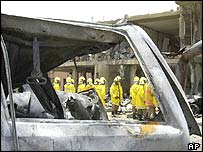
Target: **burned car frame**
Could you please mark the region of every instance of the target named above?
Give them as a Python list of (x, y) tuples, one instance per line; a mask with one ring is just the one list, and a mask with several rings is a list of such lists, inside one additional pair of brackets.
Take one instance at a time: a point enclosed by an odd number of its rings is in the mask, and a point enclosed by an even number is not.
[[(195, 134), (200, 135), (200, 131), (192, 113), (186, 101), (186, 97), (178, 81), (158, 49), (147, 34), (140, 27), (133, 25), (116, 25), (112, 26), (81, 22), (46, 19), (35, 19), (1, 14), (2, 21), (1, 25), (2, 31), (2, 38), (1, 42), (2, 50), (2, 54), (9, 53), (7, 58), (5, 54), (1, 62), (1, 75), (2, 79), (1, 86), (1, 149), (4, 150), (107, 150), (114, 151), (131, 150), (135, 151), (144, 150), (156, 151), (163, 150), (188, 150), (188, 143), (190, 143), (190, 134)], [(92, 120), (68, 120), (64, 119), (64, 112), (58, 96), (54, 90), (47, 75), (47, 72), (68, 60), (81, 55), (92, 53), (92, 54), (106, 50), (122, 42), (123, 40), (127, 40), (142, 68), (159, 102), (161, 110), (166, 121), (157, 123), (149, 122), (144, 122), (132, 123), (124, 121)], [(27, 83), (27, 78), (31, 76), (33, 82), (30, 86), (45, 110), (53, 115), (55, 119), (19, 118), (15, 118), (15, 115), (9, 115), (6, 98), (9, 94), (12, 101), (12, 91), (9, 91)], [(11, 113), (14, 113), (14, 108), (11, 100)], [(40, 60), (37, 54), (37, 51), (40, 52)], [(10, 67), (5, 63), (9, 61)], [(42, 83), (38, 80), (43, 78)], [(7, 68), (12, 72), (9, 73)]]

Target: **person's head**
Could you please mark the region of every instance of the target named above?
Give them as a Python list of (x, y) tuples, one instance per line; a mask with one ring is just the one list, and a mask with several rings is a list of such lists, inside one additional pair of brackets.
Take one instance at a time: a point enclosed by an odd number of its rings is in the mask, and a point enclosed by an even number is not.
[(137, 76), (134, 77), (134, 82), (137, 83), (139, 82), (139, 77)]
[(121, 77), (119, 76), (115, 76), (118, 78), (118, 82), (122, 81), (121, 80)]
[(144, 81), (145, 84), (147, 81), (146, 77), (141, 77), (140, 79)]
[(120, 79), (116, 76), (113, 81), (115, 84), (118, 84), (119, 80)]
[(87, 80), (87, 84), (92, 84), (93, 82), (92, 78), (88, 78)]
[(82, 75), (80, 78), (79, 76), (79, 83), (77, 84), (84, 84), (85, 83), (85, 79)]
[(72, 83), (72, 81), (71, 77), (67, 77), (66, 80), (67, 83)]
[(97, 85), (101, 82), (100, 81), (97, 77), (94, 81), (94, 84)]
[(104, 77), (101, 77), (100, 79), (100, 83), (103, 84), (105, 84), (106, 80)]
[(139, 82), (140, 85), (144, 85), (145, 83), (143, 79), (140, 79)]
[(59, 83), (60, 82), (60, 78), (59, 77), (55, 77), (54, 79), (54, 83)]

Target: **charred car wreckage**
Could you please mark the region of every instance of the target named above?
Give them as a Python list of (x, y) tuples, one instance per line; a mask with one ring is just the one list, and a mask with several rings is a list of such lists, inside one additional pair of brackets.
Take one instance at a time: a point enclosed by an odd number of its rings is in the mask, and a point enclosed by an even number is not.
[[(37, 19), (1, 14), (1, 26), (2, 30), (1, 41), (2, 52), (1, 71), (1, 150), (112, 150), (110, 151), (119, 150), (187, 150), (190, 142), (190, 134), (201, 134), (188, 103), (185, 95), (178, 81), (158, 49), (147, 34), (138, 26), (126, 24), (124, 25), (104, 25), (89, 23), (48, 19)], [(69, 93), (54, 90), (47, 74), (48, 71), (77, 56), (88, 54), (93, 54), (104, 51), (115, 46), (125, 40), (128, 42), (139, 62), (159, 102), (165, 121), (163, 122), (141, 122), (133, 123), (126, 121), (109, 121), (107, 114), (97, 94), (94, 89), (78, 93)], [(20, 87), (23, 89), (23, 93), (13, 93), (13, 89)]]

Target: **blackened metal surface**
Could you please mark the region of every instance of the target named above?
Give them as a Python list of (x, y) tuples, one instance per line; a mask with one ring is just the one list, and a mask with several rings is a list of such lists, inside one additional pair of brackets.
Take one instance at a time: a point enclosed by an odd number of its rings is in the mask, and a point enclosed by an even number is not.
[[(119, 35), (113, 32), (102, 30), (98, 30), (95, 28), (91, 28), (83, 26), (79, 26), (71, 25), (71, 23), (62, 23), (22, 17), (1, 14), (1, 26), (2, 34), (6, 42), (7, 47), (11, 65), (12, 71), (13, 89), (26, 83), (26, 79), (30, 74), (33, 68), (33, 59), (32, 42), (35, 36), (39, 42), (40, 60), (41, 70), (43, 74), (58, 66), (70, 59), (75, 58), (73, 57), (91, 53), (92, 54), (106, 50), (122, 41), (122, 37)], [(4, 73), (2, 74), (3, 81), (5, 79)]]
[(63, 109), (61, 105), (60, 101), (54, 90), (50, 81), (48, 77), (47, 80), (48, 80), (47, 83), (44, 85), (40, 85), (36, 83), (37, 84), (30, 84), (30, 86), (40, 102), (46, 111), (47, 112), (55, 116), (55, 118), (63, 119), (64, 118), (64, 114)]

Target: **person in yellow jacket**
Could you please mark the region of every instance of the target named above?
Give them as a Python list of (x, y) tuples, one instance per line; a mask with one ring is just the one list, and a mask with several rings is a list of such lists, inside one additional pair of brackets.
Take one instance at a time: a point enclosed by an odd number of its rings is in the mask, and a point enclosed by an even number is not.
[(121, 81), (120, 83), (121, 79), (121, 77), (119, 76), (117, 76), (118, 80), (119, 88), (121, 97), (120, 95), (120, 101), (124, 100), (123, 99), (123, 89), (121, 85)]
[(116, 116), (114, 115), (116, 114), (119, 107), (120, 103), (123, 98), (123, 94), (121, 94), (121, 90), (122, 88), (121, 84), (119, 87), (119, 78), (117, 77), (115, 77), (112, 84), (110, 88), (110, 93), (112, 104), (112, 116)]
[(106, 92), (106, 87), (105, 82), (106, 84), (106, 79), (103, 77), (101, 77), (100, 80), (100, 89), (101, 93), (100, 91), (101, 99), (102, 103), (105, 108), (105, 102), (106, 104), (105, 100)]
[(88, 78), (87, 81), (86, 90), (93, 89), (94, 87), (93, 81), (92, 78)]
[(64, 91), (67, 92), (71, 92), (75, 93), (76, 91), (75, 87), (73, 83), (73, 79), (71, 77), (67, 77), (66, 80), (66, 84), (64, 86)]
[(86, 86), (85, 81), (86, 80), (82, 75), (80, 78), (79, 76), (78, 84), (77, 93), (79, 93), (86, 90)]
[(146, 116), (146, 106), (144, 100), (144, 84), (145, 84), (143, 79), (140, 78), (139, 83), (137, 94), (136, 99), (136, 103), (137, 115), (139, 120), (144, 120)]
[[(102, 98), (101, 98), (101, 86), (100, 86), (100, 79), (96, 78), (94, 82), (94, 88), (97, 93), (101, 101), (102, 102)], [(102, 103), (103, 104), (103, 103)]]
[(147, 82), (146, 81), (144, 88), (144, 94), (145, 92), (144, 96), (144, 100), (147, 108), (146, 113), (146, 118), (148, 119), (152, 119), (154, 115), (155, 109), (154, 110), (153, 95), (153, 91), (149, 83)]
[(94, 82), (94, 88), (99, 95), (100, 92), (100, 79), (96, 78)]
[(54, 79), (53, 88), (56, 90), (60, 91), (60, 78), (59, 77), (55, 77)]
[(130, 96), (132, 107), (133, 115), (133, 119), (136, 119), (137, 117), (136, 102), (136, 98), (138, 90), (139, 82), (139, 78), (140, 77), (136, 76), (134, 78), (134, 84), (131, 86), (130, 91)]

